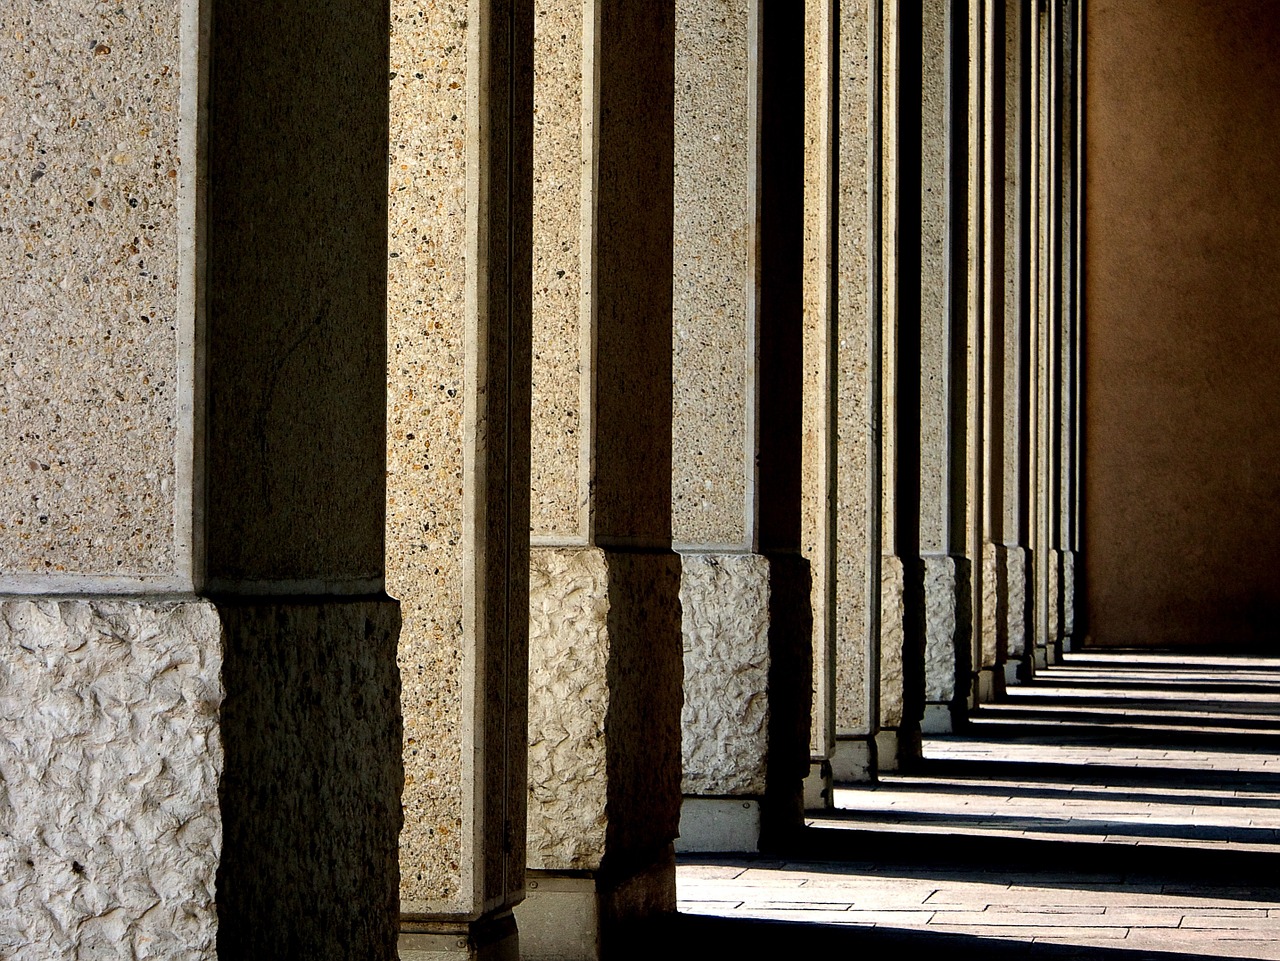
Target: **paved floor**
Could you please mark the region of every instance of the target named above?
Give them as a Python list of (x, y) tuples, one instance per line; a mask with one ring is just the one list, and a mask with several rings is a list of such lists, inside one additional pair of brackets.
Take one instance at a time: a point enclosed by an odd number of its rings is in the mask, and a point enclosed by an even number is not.
[(948, 957), (1173, 958), (1280, 958), (1280, 659), (1078, 654), (981, 712), (962, 734), (928, 739), (919, 769), (883, 778), (877, 786), (837, 788), (835, 811), (811, 818), (800, 859), (787, 861), (683, 856), (679, 869), (680, 910), (692, 933), (739, 940), (750, 956), (788, 956), (797, 948), (881, 956), (911, 945), (945, 950)]

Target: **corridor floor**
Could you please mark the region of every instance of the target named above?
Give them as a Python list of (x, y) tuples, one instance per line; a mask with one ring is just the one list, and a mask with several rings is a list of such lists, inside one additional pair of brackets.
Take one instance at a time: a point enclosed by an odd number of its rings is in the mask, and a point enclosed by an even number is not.
[(875, 958), (908, 946), (945, 951), (944, 957), (1149, 959), (1280, 958), (1280, 659), (1075, 653), (996, 705), (984, 706), (962, 733), (926, 739), (923, 764), (908, 773), (885, 775), (876, 786), (838, 786), (835, 812), (813, 817), (794, 861), (682, 856), (677, 874), (681, 919), (690, 937), (740, 942), (747, 957), (797, 957), (815, 950)]

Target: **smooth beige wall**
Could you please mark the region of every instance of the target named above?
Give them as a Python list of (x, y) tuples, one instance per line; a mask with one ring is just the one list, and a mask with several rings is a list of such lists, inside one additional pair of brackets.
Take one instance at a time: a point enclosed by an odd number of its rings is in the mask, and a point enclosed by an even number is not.
[(1280, 637), (1280, 103), (1280, 4), (1268, 0), (1088, 0), (1087, 5), (1086, 197), (1084, 365), (1085, 417), (1084, 553), (1090, 638), (1097, 645), (1243, 645), (1271, 648)]

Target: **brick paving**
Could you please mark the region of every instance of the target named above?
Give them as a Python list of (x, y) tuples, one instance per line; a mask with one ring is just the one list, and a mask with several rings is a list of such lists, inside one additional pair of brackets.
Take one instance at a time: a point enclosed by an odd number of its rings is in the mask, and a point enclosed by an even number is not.
[(728, 943), (737, 937), (750, 954), (861, 950), (870, 958), (907, 946), (944, 949), (947, 956), (1140, 959), (1280, 958), (1280, 711), (1280, 659), (1089, 653), (1073, 655), (979, 712), (962, 733), (926, 739), (923, 764), (870, 786), (838, 785), (834, 811), (811, 816), (805, 839), (792, 859), (682, 856), (678, 871), (679, 908), (689, 931)]

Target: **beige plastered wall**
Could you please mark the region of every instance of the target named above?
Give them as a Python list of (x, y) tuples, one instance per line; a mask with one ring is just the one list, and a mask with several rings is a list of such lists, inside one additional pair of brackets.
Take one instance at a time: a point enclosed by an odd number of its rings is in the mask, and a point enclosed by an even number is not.
[(1091, 0), (1086, 6), (1086, 200), (1084, 358), (1084, 552), (1090, 638), (1096, 645), (1275, 645), (1280, 633), (1280, 307), (1280, 18), (1270, 0)]

